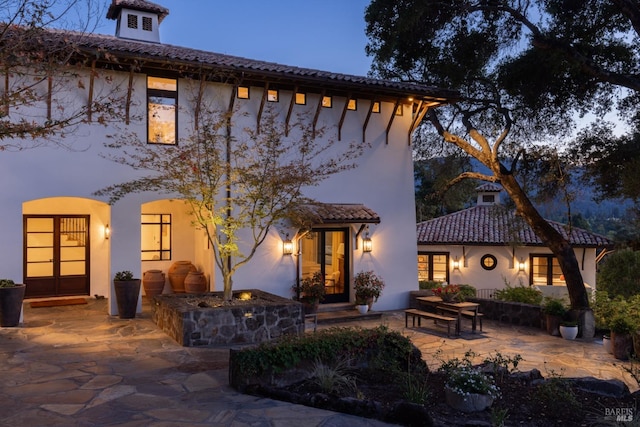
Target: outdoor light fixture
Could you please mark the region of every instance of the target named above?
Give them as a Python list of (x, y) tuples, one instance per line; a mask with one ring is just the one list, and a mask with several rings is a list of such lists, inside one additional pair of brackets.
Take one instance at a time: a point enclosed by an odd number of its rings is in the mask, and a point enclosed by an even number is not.
[(110, 238), (111, 230), (109, 224), (106, 224), (104, 228), (104, 236), (105, 240), (108, 240)]
[(460, 263), (457, 257), (456, 257), (454, 261), (453, 262), (453, 269), (455, 270), (459, 270), (460, 268)]
[(525, 271), (525, 264), (524, 260), (521, 259), (518, 264), (519, 268), (520, 273)]
[(285, 240), (283, 240), (283, 255), (292, 255), (293, 251), (293, 243), (291, 239), (289, 238), (289, 234), (287, 233), (285, 237)]
[(372, 252), (372, 241), (370, 237), (369, 236), (369, 232), (367, 231), (365, 235), (366, 236), (362, 238), (363, 252)]

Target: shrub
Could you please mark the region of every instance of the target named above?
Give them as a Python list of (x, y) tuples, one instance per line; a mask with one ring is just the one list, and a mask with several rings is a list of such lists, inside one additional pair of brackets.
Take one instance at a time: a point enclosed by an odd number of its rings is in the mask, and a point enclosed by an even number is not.
[(567, 309), (562, 299), (550, 297), (546, 297), (543, 307), (543, 313), (548, 315), (555, 316), (563, 317), (567, 314)]
[(496, 299), (504, 301), (516, 302), (535, 305), (540, 305), (543, 299), (543, 296), (541, 292), (533, 287), (527, 286), (526, 287), (521, 284), (515, 287), (506, 282), (505, 283), (505, 288), (496, 291), (495, 294)]
[(418, 282), (420, 291), (421, 290), (431, 290), (440, 286), (442, 282), (427, 280), (423, 280)]
[(612, 254), (608, 255), (597, 276), (597, 286), (599, 290), (606, 291), (612, 299), (618, 296), (627, 298), (640, 293), (640, 252), (636, 252), (626, 248), (625, 250), (617, 251)]
[(0, 279), (0, 288), (10, 287), (14, 287), (15, 285), (14, 281), (10, 279)]

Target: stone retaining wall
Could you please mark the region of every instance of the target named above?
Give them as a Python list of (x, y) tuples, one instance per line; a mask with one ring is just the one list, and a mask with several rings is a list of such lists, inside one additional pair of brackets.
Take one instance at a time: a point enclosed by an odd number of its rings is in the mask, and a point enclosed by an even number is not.
[(304, 332), (304, 311), (301, 303), (261, 291), (252, 289), (234, 292), (234, 298), (242, 292), (250, 292), (253, 298), (249, 301), (238, 301), (234, 304), (215, 307), (201, 306), (206, 304), (197, 300), (204, 301), (207, 296), (222, 297), (221, 292), (194, 295), (186, 294), (168, 294), (156, 296), (152, 304), (152, 319), (162, 330), (181, 345), (188, 347), (221, 346), (248, 344), (256, 344), (274, 339), (286, 334), (300, 334)]
[[(542, 311), (542, 306), (511, 302), (501, 301), (493, 299), (469, 298), (469, 301), (481, 304), (479, 310), (483, 314), (485, 318), (511, 324), (540, 328), (544, 328)], [(410, 308), (422, 308), (416, 297), (433, 295), (432, 291), (424, 290), (418, 291), (410, 291)]]

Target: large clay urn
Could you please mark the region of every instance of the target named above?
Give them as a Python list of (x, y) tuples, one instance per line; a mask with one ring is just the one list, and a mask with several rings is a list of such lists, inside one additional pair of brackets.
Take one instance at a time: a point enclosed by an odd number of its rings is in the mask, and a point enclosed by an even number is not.
[(207, 292), (207, 280), (205, 275), (201, 272), (195, 271), (190, 271), (187, 275), (184, 281), (185, 292), (191, 294), (196, 294), (203, 293)]
[(8, 287), (0, 287), (0, 327), (14, 327), (19, 325), (19, 323), (26, 287), (24, 284), (18, 284)]
[(175, 261), (171, 266), (168, 271), (168, 275), (171, 286), (174, 293), (185, 293), (184, 282), (187, 276), (190, 271), (197, 271), (196, 267), (189, 261)]
[(165, 274), (160, 270), (149, 270), (143, 273), (143, 280), (142, 282), (147, 298), (151, 299), (155, 296), (162, 294), (165, 284)]

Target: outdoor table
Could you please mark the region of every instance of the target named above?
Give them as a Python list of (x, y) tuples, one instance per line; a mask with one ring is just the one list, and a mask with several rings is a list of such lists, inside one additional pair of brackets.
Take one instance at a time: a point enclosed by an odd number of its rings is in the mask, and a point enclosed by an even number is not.
[(436, 308), (443, 308), (447, 310), (457, 312), (456, 333), (459, 334), (461, 330), (462, 311), (469, 311), (473, 312), (472, 332), (475, 332), (475, 328), (476, 328), (479, 304), (471, 302), (446, 302), (437, 296), (427, 296), (425, 297), (417, 297), (418, 301), (425, 303)]

